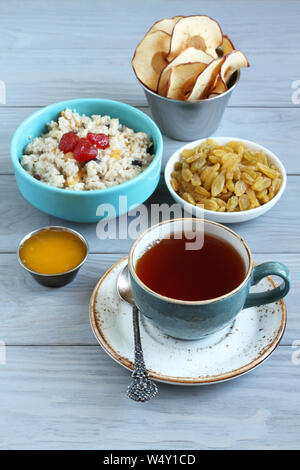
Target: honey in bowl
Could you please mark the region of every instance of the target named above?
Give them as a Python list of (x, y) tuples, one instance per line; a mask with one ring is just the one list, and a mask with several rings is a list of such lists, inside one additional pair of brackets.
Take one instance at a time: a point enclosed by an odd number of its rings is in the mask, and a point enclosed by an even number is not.
[(242, 283), (246, 275), (246, 266), (241, 256), (230, 243), (209, 234), (205, 234), (203, 247), (198, 250), (186, 250), (186, 244), (192, 242), (182, 234), (182, 238), (165, 238), (150, 247), (138, 260), (136, 266), (136, 272), (140, 280), (151, 290), (161, 295), (174, 299), (188, 301), (203, 301), (216, 298), (231, 292)]
[(79, 266), (86, 256), (87, 252), (85, 243), (75, 234), (66, 230), (60, 229), (45, 229), (35, 233), (22, 244), (19, 251), (19, 255), (22, 262), (28, 269), (37, 273), (44, 274), (59, 274), (67, 272)]

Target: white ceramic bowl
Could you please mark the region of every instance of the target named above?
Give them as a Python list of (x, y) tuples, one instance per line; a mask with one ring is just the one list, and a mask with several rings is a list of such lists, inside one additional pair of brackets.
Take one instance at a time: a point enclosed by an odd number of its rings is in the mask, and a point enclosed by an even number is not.
[(284, 192), (286, 185), (286, 173), (283, 165), (277, 156), (265, 147), (251, 141), (235, 137), (212, 137), (218, 144), (223, 145), (231, 141), (239, 141), (247, 145), (252, 150), (260, 151), (261, 150), (266, 153), (270, 161), (277, 167), (281, 174), (282, 180), (282, 184), (276, 196), (270, 201), (257, 208), (251, 209), (246, 211), (234, 212), (220, 212), (203, 209), (189, 203), (184, 200), (175, 192), (171, 186), (170, 181), (175, 162), (179, 161), (182, 150), (188, 148), (193, 148), (205, 141), (207, 139), (201, 139), (188, 143), (176, 151), (169, 159), (165, 168), (165, 181), (169, 191), (175, 201), (182, 205), (187, 212), (197, 217), (204, 218), (202, 217), (221, 223), (234, 223), (247, 221), (257, 217), (265, 213), (273, 207), (278, 201)]

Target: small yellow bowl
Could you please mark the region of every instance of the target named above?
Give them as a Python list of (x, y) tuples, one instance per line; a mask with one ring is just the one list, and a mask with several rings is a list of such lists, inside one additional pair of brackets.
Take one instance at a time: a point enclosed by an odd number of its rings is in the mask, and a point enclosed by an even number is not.
[[(59, 226), (48, 226), (33, 231), (24, 236), (20, 242), (17, 251), (17, 257), (20, 265), (36, 279), (36, 281), (45, 286), (50, 287), (60, 287), (65, 285), (69, 283), (74, 279), (78, 272), (80, 268), (84, 263), (88, 256), (88, 244), (84, 237), (79, 233), (71, 229), (65, 227)], [(86, 250), (86, 254), (80, 263), (68, 271), (51, 274), (46, 274), (35, 271), (26, 266), (26, 264), (22, 261), (20, 253), (21, 249), (26, 241), (32, 237), (37, 234), (48, 230), (63, 231), (75, 235), (84, 245)]]

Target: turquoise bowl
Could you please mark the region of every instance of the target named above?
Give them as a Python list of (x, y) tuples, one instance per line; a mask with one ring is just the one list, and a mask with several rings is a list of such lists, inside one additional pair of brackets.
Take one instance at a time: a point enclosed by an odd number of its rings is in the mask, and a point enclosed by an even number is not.
[[(159, 181), (163, 146), (162, 136), (159, 129), (152, 119), (138, 109), (120, 102), (102, 99), (74, 99), (53, 104), (39, 110), (26, 119), (17, 129), (12, 138), (10, 150), (17, 183), (20, 191), (26, 200), (41, 211), (56, 217), (75, 222), (96, 222), (104, 217), (109, 218), (120, 215), (141, 204), (153, 193)], [(134, 178), (119, 185), (105, 189), (86, 191), (78, 191), (56, 188), (37, 180), (24, 170), (20, 163), (24, 149), (33, 138), (39, 136), (46, 131), (46, 124), (52, 120), (57, 120), (60, 113), (65, 107), (82, 114), (90, 115), (94, 114), (107, 115), (114, 118), (119, 118), (120, 122), (137, 132), (146, 132), (153, 143), (154, 157), (152, 162), (144, 171)], [(120, 196), (127, 197), (127, 204), (120, 203)], [(104, 208), (110, 207), (109, 212)], [(101, 204), (103, 211), (99, 208)]]

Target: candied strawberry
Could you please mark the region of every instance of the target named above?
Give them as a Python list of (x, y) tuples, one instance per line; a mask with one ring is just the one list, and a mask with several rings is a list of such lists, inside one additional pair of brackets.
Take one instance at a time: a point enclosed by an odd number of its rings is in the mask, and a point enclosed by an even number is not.
[(59, 149), (65, 153), (72, 152), (79, 140), (79, 137), (73, 132), (64, 133), (59, 143)]
[(92, 160), (96, 158), (98, 154), (98, 150), (85, 138), (79, 138), (78, 142), (73, 150), (73, 153), (76, 160), (80, 162), (86, 162)]
[(109, 139), (108, 135), (101, 133), (88, 133), (87, 135), (87, 139), (94, 145), (98, 148), (103, 149), (107, 148), (109, 145)]

